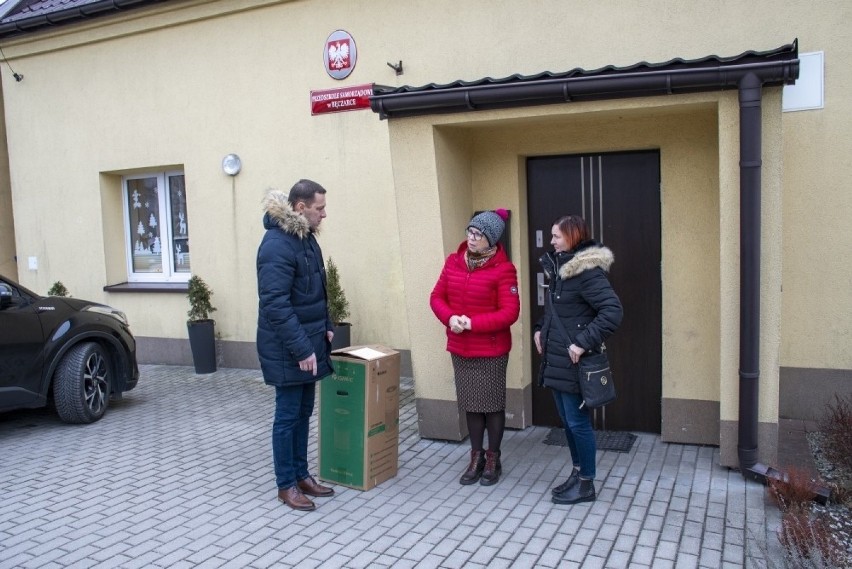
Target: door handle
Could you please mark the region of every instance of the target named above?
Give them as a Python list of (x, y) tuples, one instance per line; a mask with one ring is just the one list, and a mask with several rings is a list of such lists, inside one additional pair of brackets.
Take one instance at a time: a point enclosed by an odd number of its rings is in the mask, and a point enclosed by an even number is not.
[(540, 272), (537, 275), (537, 302), (539, 306), (544, 306), (545, 302), (545, 290), (549, 288), (549, 285), (544, 283), (544, 273)]

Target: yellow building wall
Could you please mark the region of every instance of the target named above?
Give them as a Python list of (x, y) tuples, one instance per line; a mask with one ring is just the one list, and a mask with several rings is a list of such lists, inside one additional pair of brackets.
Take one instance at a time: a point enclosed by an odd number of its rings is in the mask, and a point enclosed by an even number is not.
[[(0, 274), (17, 281), (17, 263), (15, 259), (15, 231), (12, 204), (11, 187), (9, 176), (8, 151), (6, 141), (5, 122), (0, 119)], [(0, 117), (4, 114), (2, 94), (2, 85), (0, 85)]]
[(784, 176), (782, 221), (784, 229), (783, 248), (782, 340), (781, 365), (789, 367), (852, 370), (852, 264), (844, 257), (852, 248), (852, 182), (852, 101), (848, 95), (852, 87), (852, 75), (848, 63), (852, 55), (852, 4), (844, 2), (824, 25), (811, 18), (802, 18), (796, 23), (808, 37), (801, 51), (825, 51), (825, 109), (784, 113), (782, 119)]
[[(145, 12), (151, 17), (131, 17), (110, 29), (85, 26), (37, 36), (4, 48), (21, 56), (16, 60), (26, 78), (21, 84), (5, 85), (7, 106), (27, 112), (7, 112), (6, 126), (14, 143), (10, 151), (15, 218), (19, 220), (18, 266), (22, 283), (42, 293), (60, 278), (75, 296), (114, 304), (126, 311), (136, 336), (185, 339), (187, 301), (182, 294), (105, 293), (102, 287), (127, 280), (119, 195), (121, 174), (177, 167), (185, 170), (193, 272), (206, 280), (213, 290), (217, 329), (223, 341), (253, 341), (256, 329), (255, 251), (263, 233), (261, 199), (268, 187), (286, 190), (301, 177), (313, 178), (328, 189), (328, 217), (323, 224), (320, 241), (324, 254), (338, 265), (355, 326), (352, 340), (408, 348), (407, 313), (392, 308), (402, 305), (400, 251), (386, 126), (369, 110), (311, 117), (309, 91), (371, 81), (378, 73), (394, 75), (382, 61), (364, 57), (349, 80), (337, 83), (324, 72), (322, 50), (330, 29), (314, 3), (251, 2), (180, 2)], [(233, 179), (222, 172), (221, 159), (231, 151), (241, 155), (243, 171)], [(39, 258), (38, 271), (27, 270), (28, 255)], [(247, 10), (248, 4), (270, 5)]]
[[(42, 292), (59, 279), (77, 296), (114, 304), (126, 311), (137, 336), (185, 339), (185, 298), (179, 294), (104, 293), (124, 274), (122, 232), (114, 217), (120, 174), (146, 169), (182, 166), (187, 176), (193, 271), (212, 284), (218, 331), (224, 341), (253, 342), (256, 314), (254, 254), (262, 233), (260, 200), (266, 187), (286, 189), (299, 177), (314, 178), (329, 189), (329, 212), (320, 241), (326, 255), (336, 259), (352, 309), (353, 339), (412, 351), (418, 395), (447, 401), (454, 397), (444, 342), (428, 307), (428, 293), (446, 254), (456, 246), (471, 210), (505, 205), (513, 210), (512, 251), (525, 251), (522, 158), (527, 155), (659, 145), (663, 164), (664, 398), (719, 402), (720, 421), (737, 421), (739, 238), (738, 108), (735, 92), (583, 104), (383, 122), (369, 110), (310, 117), (309, 90), (369, 83), (402, 86), (638, 63), (776, 48), (798, 37), (800, 52), (825, 50), (825, 109), (780, 114), (780, 89), (765, 90), (764, 116), (760, 421), (778, 420), (778, 368), (852, 370), (849, 319), (837, 316), (852, 313), (852, 267), (839, 259), (852, 244), (849, 150), (852, 119), (849, 25), (852, 5), (844, 0), (684, 3), (671, 0), (494, 3), (486, 0), (463, 2), (190, 0), (170, 2), (116, 16), (3, 41), (4, 53), (26, 80), (19, 83), (2, 73), (18, 272), (22, 284)], [(360, 57), (352, 76), (341, 83), (328, 77), (321, 62), (325, 37), (340, 27), (354, 35)], [(524, 347), (530, 323), (523, 319), (515, 326), (510, 385), (521, 387), (529, 381)], [(221, 172), (221, 158), (231, 151), (242, 156), (244, 170), (233, 180)], [(406, 71), (399, 77), (386, 65), (401, 60)], [(8, 248), (8, 230), (0, 229), (0, 254)], [(37, 272), (26, 269), (29, 255), (40, 259)], [(707, 239), (679, 238), (697, 228)], [(0, 217), (5, 184), (0, 174)]]

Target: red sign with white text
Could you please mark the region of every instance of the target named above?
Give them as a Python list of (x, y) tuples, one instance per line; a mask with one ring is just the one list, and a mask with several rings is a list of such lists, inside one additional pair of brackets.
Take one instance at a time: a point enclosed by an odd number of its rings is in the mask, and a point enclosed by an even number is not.
[(312, 91), (310, 92), (311, 100), (311, 114), (314, 115), (370, 108), (370, 104), (369, 97), (373, 95), (373, 84), (364, 84), (341, 88)]

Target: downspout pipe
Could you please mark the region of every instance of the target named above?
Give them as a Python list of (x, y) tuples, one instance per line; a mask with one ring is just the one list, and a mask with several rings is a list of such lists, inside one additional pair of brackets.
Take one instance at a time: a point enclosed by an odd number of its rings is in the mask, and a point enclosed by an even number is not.
[[(763, 79), (754, 74), (746, 74), (739, 83), (740, 131), (740, 318), (738, 455), (741, 473), (747, 478), (766, 484), (773, 480), (786, 480), (784, 472), (758, 462), (760, 323), (761, 206), (762, 134), (762, 117), (761, 112)], [(827, 486), (814, 485), (814, 500), (825, 505), (830, 498), (831, 492)]]
[(740, 316), (738, 456), (741, 469), (744, 474), (751, 473), (758, 461), (758, 435), (760, 331), (761, 191), (761, 153), (762, 119), (761, 115), (762, 81), (755, 73), (749, 73), (743, 77), (739, 84), (740, 140)]

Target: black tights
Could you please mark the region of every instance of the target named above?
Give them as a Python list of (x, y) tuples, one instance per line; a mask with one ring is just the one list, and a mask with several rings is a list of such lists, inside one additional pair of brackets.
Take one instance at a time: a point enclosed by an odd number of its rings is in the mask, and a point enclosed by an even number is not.
[(485, 413), (477, 413), (467, 412), (466, 417), (470, 440), (472, 450), (483, 450), (484, 436), (486, 429), (488, 433), (488, 450), (493, 451), (499, 451), (501, 444), (505, 427), (505, 411)]

